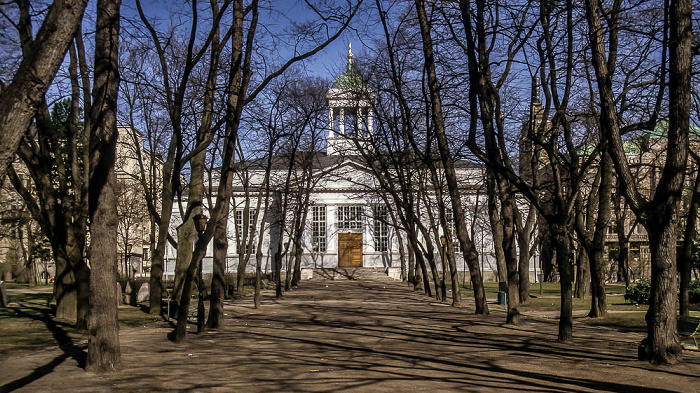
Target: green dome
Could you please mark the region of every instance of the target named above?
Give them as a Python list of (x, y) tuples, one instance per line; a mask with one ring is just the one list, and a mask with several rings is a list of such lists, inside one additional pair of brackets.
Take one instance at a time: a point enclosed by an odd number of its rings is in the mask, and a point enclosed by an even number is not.
[(362, 88), (366, 88), (367, 86), (365, 82), (361, 76), (352, 69), (352, 63), (349, 63), (347, 69), (345, 73), (336, 78), (332, 85), (332, 88), (345, 89)]

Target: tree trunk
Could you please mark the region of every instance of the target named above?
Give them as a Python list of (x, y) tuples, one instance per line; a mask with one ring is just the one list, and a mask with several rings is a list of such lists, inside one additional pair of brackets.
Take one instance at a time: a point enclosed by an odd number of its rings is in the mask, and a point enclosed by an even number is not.
[(515, 215), (514, 211), (517, 207), (513, 198), (513, 194), (503, 179), (500, 179), (499, 192), (502, 209), (501, 210), (501, 215), (503, 226), (503, 246), (504, 256), (506, 260), (508, 290), (507, 319), (506, 323), (516, 325), (520, 323), (519, 302), (519, 285), (518, 262), (515, 240)]
[(77, 321), (77, 291), (75, 275), (64, 255), (56, 255), (54, 252), (55, 267), (54, 296), (56, 303), (56, 318), (73, 321)]
[(256, 268), (255, 275), (254, 298), (254, 309), (260, 309), (261, 305), (261, 283), (262, 275), (261, 271), (262, 259), (263, 255), (261, 250), (256, 251)]
[[(647, 323), (647, 336), (641, 343), (639, 349), (639, 360), (647, 360), (655, 364), (672, 364), (681, 361), (681, 349), (677, 333), (676, 302), (676, 270), (675, 265), (676, 255), (676, 227), (674, 218), (673, 225), (650, 225), (647, 229), (652, 262), (652, 277), (650, 303), (645, 319)], [(671, 214), (675, 216), (675, 209)]]
[(77, 308), (76, 313), (76, 331), (86, 331), (88, 328), (88, 319), (90, 300), (90, 270), (81, 255), (79, 263), (76, 264), (73, 269), (75, 273), (76, 285), (76, 304)]
[(544, 281), (551, 281), (554, 265), (553, 261), (556, 261), (556, 252), (551, 233), (547, 224), (542, 220), (538, 226), (541, 232), (540, 235), (540, 254), (541, 272)]
[(192, 213), (184, 215), (182, 224), (177, 229), (177, 251), (174, 274), (174, 286), (171, 298), (175, 300), (180, 299), (183, 293), (185, 276), (192, 257), (192, 250), (195, 239), (195, 233), (194, 222), (191, 218), (195, 215)]
[(448, 244), (447, 258), (448, 256), (448, 264), (450, 275), (452, 295), (452, 306), (457, 307), (461, 306), (461, 296), (459, 283), (459, 279), (456, 262), (454, 250), (454, 246), (450, 241)]
[[(153, 251), (151, 263), (151, 270), (149, 282), (149, 297), (150, 315), (162, 315), (163, 284), (164, 262), (165, 251), (167, 244), (167, 239), (170, 220), (172, 212), (173, 200), (172, 184), (168, 185), (169, 181), (165, 180), (162, 191), (161, 221), (158, 226), (158, 231), (156, 247)], [(163, 172), (164, 180), (172, 173), (172, 163), (165, 162)], [(174, 297), (171, 299), (178, 299)]]
[(420, 250), (419, 242), (417, 237), (416, 226), (414, 219), (413, 212), (407, 209), (406, 214), (406, 227), (411, 229), (407, 233), (408, 236), (409, 248), (416, 261), (416, 281), (414, 285), (414, 289), (419, 289), (422, 283), (424, 293), (428, 296), (432, 298), (432, 291), (430, 285), (429, 277), (423, 253)]
[[(452, 295), (452, 306), (458, 307), (461, 302), (461, 298), (455, 257), (452, 228), (450, 227), (452, 223), (448, 221), (446, 213), (447, 210), (444, 201), (443, 188), (439, 181), (439, 176), (435, 167), (432, 163), (426, 163), (429, 167), (437, 204), (440, 226), (445, 237), (445, 243), (443, 246), (436, 225), (434, 227), (435, 236), (441, 244), (442, 268), (443, 272), (441, 284), (441, 300), (446, 302), (446, 272), (449, 266)], [(428, 215), (433, 223), (433, 216), (432, 211), (428, 210)], [(428, 209), (430, 209), (429, 200), (425, 202)]]
[(118, 60), (118, 43), (120, 12), (120, 0), (98, 0), (95, 43), (95, 62), (93, 100), (90, 116), (92, 121), (90, 148), (89, 213), (91, 225), (91, 233), (93, 241), (91, 245), (90, 300), (88, 347), (86, 370), (98, 372), (111, 371), (119, 368), (121, 362), (118, 330), (117, 305), (117, 278), (115, 262), (117, 258), (117, 231), (118, 221), (114, 188), (116, 177), (114, 170), (117, 138), (116, 118), (119, 81)]
[[(192, 250), (196, 234), (194, 223), (194, 217), (202, 212), (202, 204), (204, 196), (204, 186), (203, 182), (206, 154), (206, 148), (193, 157), (190, 162), (191, 169), (189, 186), (187, 198), (187, 206), (185, 214), (182, 218), (183, 222), (177, 229), (178, 241), (174, 283), (173, 299), (179, 299), (182, 293), (185, 273), (189, 265), (192, 258)], [(205, 137), (200, 135), (197, 140), (201, 140)]]
[(227, 232), (229, 205), (228, 201), (224, 201), (223, 215), (217, 224), (213, 240), (213, 270), (210, 294), (210, 305), (207, 323), (207, 328), (214, 329), (220, 328), (223, 324), (224, 318), (224, 312), (223, 305), (226, 289), (226, 277), (228, 241)]
[[(519, 251), (520, 249), (518, 266), (519, 280), (519, 298), (521, 304), (528, 301), (530, 293), (530, 288), (529, 263), (532, 253), (530, 248), (530, 244), (534, 227), (537, 217), (537, 212), (533, 205), (528, 208), (528, 214), (523, 226), (519, 231)], [(515, 219), (520, 220), (520, 218)]]
[[(419, 287), (422, 286), (424, 292), (427, 296), (431, 297), (433, 296), (430, 284), (428, 270), (422, 253), (420, 252), (415, 253), (417, 263), (418, 261), (417, 265), (420, 270), (417, 269), (418, 277)], [(422, 284), (421, 286), (420, 281), (422, 277)], [(416, 248), (414, 245), (414, 249)]]
[[(286, 196), (283, 197), (280, 193), (275, 193), (273, 205), (274, 213), (275, 214), (273, 227), (271, 229), (271, 245), (275, 243), (272, 264), (276, 275), (280, 270), (276, 269), (279, 265), (281, 267), (283, 263), (283, 252), (287, 253), (289, 251), (284, 248), (284, 236), (286, 221)], [(289, 276), (289, 267), (287, 264), (287, 276)], [(273, 228), (275, 232), (274, 235), (272, 233)], [(273, 238), (274, 236), (274, 243), (273, 242)]]
[(307, 179), (307, 184), (303, 192), (303, 197), (298, 201), (302, 204), (301, 209), (300, 219), (296, 226), (294, 239), (295, 261), (291, 284), (292, 288), (298, 286), (301, 279), (301, 269), (303, 250), (302, 243), (303, 233), (304, 233), (308, 215), (310, 194), (312, 189), (309, 183), (312, 174), (309, 172), (304, 175), (309, 177)]
[(591, 293), (591, 267), (590, 265), (592, 262), (588, 256), (588, 252), (581, 246), (578, 251), (578, 255), (576, 267), (577, 271), (575, 285), (574, 297), (581, 299), (587, 299)]
[(489, 221), (491, 229), (493, 242), (493, 246), (496, 259), (498, 282), (507, 282), (507, 272), (506, 261), (503, 249), (503, 226), (499, 216), (498, 193), (496, 186), (496, 182), (495, 175), (492, 170), (487, 169), (486, 173), (487, 191), (487, 199), (489, 214)]
[[(625, 282), (625, 284), (628, 288), (630, 286), (629, 263), (629, 243), (628, 238), (626, 235), (618, 233), (618, 246), (619, 248), (617, 272), (618, 274), (618, 282)], [(620, 227), (618, 225), (618, 231), (621, 232), (624, 230), (624, 226)]]
[(556, 258), (558, 269), (560, 273), (560, 287), (561, 291), (560, 306), (560, 313), (558, 337), (558, 341), (565, 342), (571, 342), (573, 338), (572, 333), (573, 318), (572, 315), (572, 295), (573, 297), (572, 283), (573, 273), (571, 269), (570, 256), (569, 256), (571, 248), (570, 239), (564, 225), (555, 224), (551, 231), (554, 244), (556, 248)]
[(406, 243), (408, 258), (408, 284), (413, 286), (415, 291), (420, 281), (420, 279), (416, 277), (416, 273), (415, 254), (411, 243), (408, 237)]
[[(240, 233), (236, 234), (237, 242), (238, 263), (237, 270), (237, 279), (236, 292), (238, 296), (245, 296), (245, 289), (246, 269), (249, 262), (252, 250), (252, 242), (253, 236), (250, 232), (250, 222), (251, 218), (250, 201), (250, 190), (246, 187), (245, 194), (245, 201), (242, 210), (242, 227)], [(235, 230), (239, 232), (238, 224)]]
[(598, 196), (598, 214), (596, 219), (595, 230), (592, 241), (592, 259), (590, 262), (590, 267), (592, 283), (592, 299), (590, 317), (604, 317), (607, 313), (607, 303), (605, 287), (605, 276), (604, 269), (606, 256), (604, 254), (605, 241), (608, 225), (611, 219), (613, 179), (613, 166), (612, 159), (607, 149), (603, 150), (600, 169), (601, 173), (601, 179)]
[(402, 282), (410, 282), (410, 266), (408, 267), (409, 271), (409, 276), (407, 280), (407, 260), (406, 251), (403, 238), (398, 228), (397, 222), (392, 212), (392, 221), (394, 225), (395, 233), (397, 238), (399, 251), (401, 273), (400, 277)]
[(639, 356), (640, 360), (648, 360), (654, 364), (673, 364), (681, 361), (681, 349), (678, 340), (676, 314), (676, 292), (677, 212), (683, 185), (688, 153), (689, 121), (691, 101), (690, 92), (691, 84), (692, 0), (672, 0), (669, 9), (670, 23), (669, 50), (669, 107), (668, 140), (665, 165), (653, 201), (658, 207), (647, 212), (647, 229), (652, 260), (652, 283), (650, 305), (646, 317), (648, 330), (647, 336), (640, 345)]
[[(246, 273), (245, 271), (247, 266), (248, 258), (245, 257), (245, 251), (238, 251), (238, 260), (236, 282), (236, 294), (239, 296), (245, 296), (245, 277)], [(246, 246), (240, 242), (237, 249), (240, 249)]]
[[(191, 295), (192, 283), (195, 277), (195, 273), (199, 267), (206, 252), (206, 244), (204, 239), (201, 235), (196, 243), (191, 262), (190, 263), (184, 274), (182, 288), (182, 293), (178, 305), (178, 316), (175, 331), (174, 341), (178, 343), (184, 342), (187, 330), (187, 323), (189, 315), (189, 307)], [(199, 243), (203, 243), (205, 244), (198, 248)]]
[[(435, 250), (428, 230), (421, 223), (417, 223), (418, 227), (421, 232), (422, 238), (425, 239), (424, 244), (427, 248), (422, 253), (422, 257), (427, 260), (431, 275), (433, 280), (433, 284), (435, 289), (435, 297), (437, 300), (441, 300), (440, 291), (439, 277), (439, 273), (435, 259)], [(428, 276), (424, 270), (424, 280), (428, 281)]]

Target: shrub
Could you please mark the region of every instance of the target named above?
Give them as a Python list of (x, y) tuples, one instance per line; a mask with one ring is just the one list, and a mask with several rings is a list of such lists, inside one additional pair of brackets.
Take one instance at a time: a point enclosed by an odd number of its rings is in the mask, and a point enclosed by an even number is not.
[[(650, 279), (643, 279), (627, 288), (624, 296), (627, 301), (638, 304), (649, 304), (651, 289)], [(689, 303), (695, 304), (700, 302), (700, 281), (691, 281), (689, 285)]]
[(649, 304), (651, 289), (651, 281), (647, 279), (643, 279), (638, 282), (633, 284), (626, 288), (626, 292), (624, 296), (627, 301), (638, 304)]

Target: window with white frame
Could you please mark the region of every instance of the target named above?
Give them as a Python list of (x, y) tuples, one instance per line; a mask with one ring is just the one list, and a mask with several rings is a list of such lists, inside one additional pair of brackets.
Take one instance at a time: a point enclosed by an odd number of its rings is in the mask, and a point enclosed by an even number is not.
[[(249, 209), (247, 218), (244, 213), (244, 209), (236, 209), (236, 220), (237, 232), (236, 237), (238, 240), (238, 249), (240, 250), (245, 243), (245, 249), (246, 253), (250, 253), (255, 252), (255, 225), (254, 218), (255, 220), (256, 209)], [(244, 234), (244, 222), (248, 223), (247, 231)]]
[(322, 205), (319, 206), (315, 205), (312, 208), (312, 252), (326, 252), (326, 206)]
[(389, 251), (389, 221), (388, 206), (381, 204), (374, 205), (374, 233), (375, 249), (376, 251), (385, 252)]
[(338, 206), (338, 229), (343, 230), (350, 230), (361, 229), (362, 227), (363, 206), (359, 205), (352, 205), (348, 206)]

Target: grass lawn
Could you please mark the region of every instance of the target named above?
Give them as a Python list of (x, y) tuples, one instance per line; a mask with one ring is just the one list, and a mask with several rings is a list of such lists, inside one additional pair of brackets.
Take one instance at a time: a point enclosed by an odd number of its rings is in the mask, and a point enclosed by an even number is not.
[[(588, 318), (587, 314), (590, 309), (590, 299), (572, 298), (573, 312), (575, 321), (592, 325), (613, 327), (623, 331), (634, 331), (643, 332), (647, 329), (644, 317), (649, 305), (637, 305), (624, 300), (625, 284), (606, 284), (608, 315), (602, 318)], [(560, 284), (545, 282), (542, 286), (542, 291), (540, 295), (540, 282), (532, 285), (528, 302), (520, 306), (520, 310), (525, 313), (531, 312), (536, 313), (558, 312), (560, 308)], [(498, 283), (489, 282), (484, 284), (487, 298), (496, 298), (498, 291)], [(462, 296), (473, 298), (473, 293), (469, 282), (462, 289)], [(700, 317), (700, 304), (695, 304), (690, 306), (691, 316)]]
[[(53, 317), (53, 309), (50, 303), (52, 296), (52, 285), (31, 287), (26, 285), (11, 283), (7, 283), (9, 307), (4, 309), (0, 309), (0, 361), (11, 353), (36, 350), (57, 345), (76, 344), (86, 342), (87, 334), (75, 331), (74, 321), (62, 321)], [(134, 326), (139, 326), (157, 320), (145, 312), (140, 307), (122, 306), (119, 310), (119, 321), (120, 329), (127, 329)]]

